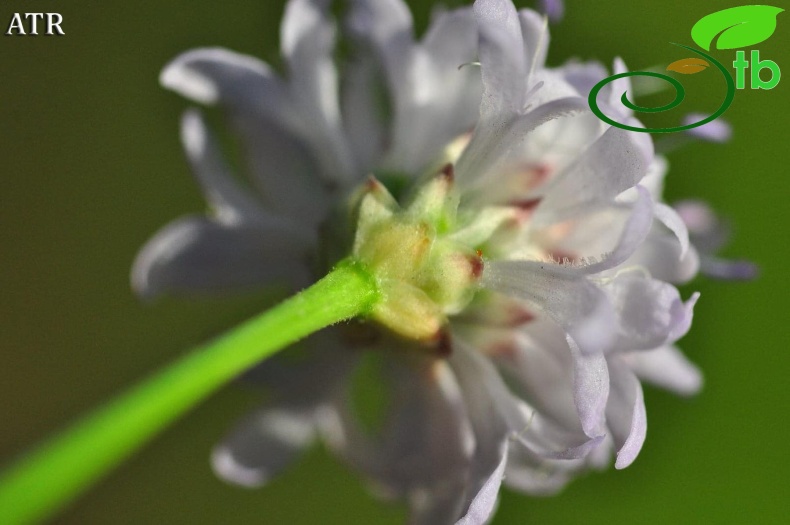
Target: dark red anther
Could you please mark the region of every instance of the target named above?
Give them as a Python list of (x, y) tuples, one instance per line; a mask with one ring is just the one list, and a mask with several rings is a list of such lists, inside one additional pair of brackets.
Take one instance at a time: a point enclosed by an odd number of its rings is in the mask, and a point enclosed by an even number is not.
[(531, 212), (536, 208), (541, 201), (541, 198), (535, 198), (531, 199), (517, 200), (509, 202), (510, 206), (516, 207), (523, 211)]
[(444, 358), (448, 358), (452, 353), (452, 343), (451, 336), (449, 330), (441, 329), (436, 336), (436, 353), (439, 357)]
[(381, 190), (380, 189), (382, 185), (373, 175), (369, 175), (366, 184), (366, 189), (370, 192)]
[(512, 327), (516, 327), (521, 326), (530, 322), (534, 320), (535, 316), (527, 310), (519, 306), (515, 306), (510, 309), (509, 316), (509, 325)]
[(454, 182), (455, 175), (454, 174), (454, 167), (452, 163), (448, 163), (444, 165), (440, 171), (440, 175), (446, 179), (450, 183)]
[(469, 260), (471, 268), (471, 272), (474, 279), (479, 279), (482, 275), (484, 267), (484, 263), (481, 250), (476, 250), (476, 255), (469, 257)]

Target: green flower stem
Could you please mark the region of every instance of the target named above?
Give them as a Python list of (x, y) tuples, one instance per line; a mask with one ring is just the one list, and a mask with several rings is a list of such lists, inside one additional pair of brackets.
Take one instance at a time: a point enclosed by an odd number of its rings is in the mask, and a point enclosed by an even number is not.
[(176, 418), (247, 369), (292, 343), (322, 328), (359, 315), (365, 315), (379, 299), (376, 282), (361, 264), (344, 261), (319, 282), (217, 339), (198, 348), (94, 412), (22, 459), (0, 476), (0, 523), (7, 525), (37, 522), (50, 516), (60, 507), (75, 497)]

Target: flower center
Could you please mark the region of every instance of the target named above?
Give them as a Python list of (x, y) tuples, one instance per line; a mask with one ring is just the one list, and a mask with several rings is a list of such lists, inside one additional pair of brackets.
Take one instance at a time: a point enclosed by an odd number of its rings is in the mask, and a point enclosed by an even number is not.
[(471, 245), (456, 237), (458, 230), (458, 198), (453, 189), (452, 166), (448, 164), (440, 174), (417, 189), (408, 201), (408, 205), (401, 207), (387, 189), (377, 180), (371, 179), (361, 192), (356, 209), (356, 232), (352, 252), (352, 256), (366, 265), (376, 277), (384, 298), (370, 315), (373, 319), (405, 338), (421, 341), (436, 340), (440, 338), (448, 316), (462, 311), (475, 296), (483, 266), (481, 254)]

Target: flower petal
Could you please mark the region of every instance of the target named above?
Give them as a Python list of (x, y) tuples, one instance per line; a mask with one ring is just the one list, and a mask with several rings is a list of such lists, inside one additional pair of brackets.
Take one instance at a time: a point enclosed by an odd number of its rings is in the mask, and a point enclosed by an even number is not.
[(596, 354), (608, 348), (613, 338), (611, 327), (615, 322), (614, 311), (611, 304), (601, 289), (578, 272), (554, 264), (531, 261), (493, 261), (485, 265), (482, 282), (484, 287), (508, 295), (520, 298), (536, 309), (544, 312), (562, 327), (579, 346), (584, 354)]
[(638, 196), (637, 201), (633, 204), (631, 213), (614, 248), (598, 262), (583, 266), (582, 271), (587, 274), (599, 273), (613, 268), (625, 262), (638, 248), (643, 242), (650, 231), (653, 221), (653, 201), (648, 191), (641, 186), (637, 186)]
[(667, 283), (632, 273), (618, 275), (603, 286), (618, 314), (618, 323), (616, 329), (618, 340), (613, 347), (621, 351), (640, 349), (648, 350), (675, 341), (684, 335), (690, 327), (694, 306), (699, 294), (694, 294), (684, 305), (676, 288)]
[(167, 225), (150, 239), (138, 254), (133, 265), (131, 278), (133, 290), (138, 294), (149, 299), (164, 293), (183, 295), (225, 292), (284, 280), (296, 287), (308, 282), (308, 270), (301, 262), (308, 246), (279, 224), (247, 223), (235, 225), (225, 225), (203, 217), (187, 216)]
[(539, 130), (542, 125), (561, 117), (590, 112), (585, 99), (575, 96), (553, 100), (539, 106), (524, 114), (500, 115), (491, 120), (480, 120), (470, 142), (457, 163), (455, 172), (458, 185), (465, 193), (466, 202), (470, 204), (490, 203), (502, 199), (502, 191), (498, 191), (497, 184), (492, 184), (493, 177), (512, 175), (514, 165), (523, 164), (524, 158), (523, 145), (528, 142), (532, 131)]
[(562, 330), (555, 324), (540, 317), (526, 325), (516, 336), (512, 345), (503, 348), (491, 356), (501, 373), (508, 381), (517, 396), (527, 401), (548, 418), (553, 420), (564, 428), (581, 432), (581, 428), (573, 397), (573, 360)]
[(540, 0), (539, 3), (541, 9), (546, 15), (552, 23), (557, 23), (561, 21), (564, 16), (565, 10), (564, 0)]
[[(423, 48), (436, 64), (443, 68), (457, 70), (465, 61), (475, 57), (477, 50), (477, 22), (472, 8), (461, 8), (441, 12), (434, 17), (422, 41)], [(475, 116), (479, 113), (475, 107)]]
[[(464, 505), (461, 511), (465, 516), (459, 523), (483, 523), (489, 517), (496, 499), (498, 489), (497, 474), (501, 464), (506, 460), (507, 438), (511, 431), (508, 427), (507, 416), (502, 416), (513, 404), (510, 398), (506, 398), (507, 407), (497, 404), (490, 390), (497, 387), (491, 384), (490, 365), (460, 338), (453, 338), (453, 351), (448, 360), (460, 385), (475, 438), (475, 448), (470, 468), (469, 482)], [(483, 365), (484, 370), (480, 370), (477, 365)], [(477, 518), (483, 521), (469, 521)], [(522, 414), (518, 413), (517, 418), (522, 418)], [(501, 472), (498, 476), (501, 481)]]
[(742, 260), (725, 260), (707, 256), (700, 261), (700, 269), (703, 274), (712, 278), (724, 280), (751, 280), (757, 277), (759, 273), (759, 267), (750, 261)]
[(546, 17), (530, 9), (521, 9), (518, 13), (521, 30), (523, 38), (524, 51), (524, 55), (527, 60), (525, 69), (531, 76), (536, 70), (544, 68), (549, 45), (550, 37), (548, 29), (548, 25)]
[(381, 50), (393, 50), (399, 46), (393, 44), (409, 39), (413, 30), (411, 13), (407, 5), (401, 0), (351, 0), (347, 23), (350, 29), (358, 37), (369, 39), (373, 44)]
[(386, 85), (385, 73), (382, 65), (372, 50), (365, 48), (356, 52), (355, 60), (349, 62), (344, 68), (341, 95), (341, 110), (344, 129), (358, 166), (360, 172), (369, 173), (379, 164), (385, 149), (390, 141), (391, 132), (387, 108), (382, 108), (382, 100), (387, 100), (390, 94)]
[(719, 219), (714, 211), (705, 202), (694, 200), (686, 200), (675, 203), (674, 207), (676, 212), (686, 225), (695, 247), (702, 253), (712, 253), (723, 247), (729, 235), (728, 227)]
[(232, 124), (243, 141), (253, 181), (262, 190), (261, 199), (267, 207), (311, 226), (322, 218), (328, 204), (318, 177), (324, 176), (321, 166), (304, 134), (305, 126), (286, 84), (264, 63), (252, 57), (217, 48), (195, 49), (179, 56), (165, 67), (160, 76), (160, 82), (163, 86), (191, 99), (211, 105), (220, 104), (228, 111)]
[[(721, 117), (715, 120), (703, 125), (686, 131), (687, 134), (696, 138), (707, 141), (717, 143), (721, 143), (728, 142), (732, 136), (732, 126)], [(683, 118), (682, 125), (687, 125), (701, 121), (710, 116), (702, 113), (690, 113)]]
[(567, 82), (576, 88), (581, 95), (587, 97), (594, 86), (609, 75), (606, 68), (598, 62), (591, 61), (582, 63), (572, 62), (563, 65), (555, 70), (560, 72)]
[(263, 485), (293, 462), (314, 439), (315, 430), (313, 410), (286, 410), (270, 407), (256, 412), (241, 422), (212, 452), (211, 460), (214, 471), (220, 477), (229, 482), (247, 487), (257, 487)]
[(696, 250), (691, 245), (683, 258), (680, 257), (681, 248), (676, 236), (672, 233), (666, 232), (665, 228), (654, 225), (653, 230), (630, 258), (624, 263), (622, 267), (644, 267), (653, 278), (672, 283), (686, 283), (696, 276), (700, 267), (700, 260)]
[(667, 205), (662, 203), (656, 203), (654, 210), (655, 217), (671, 231), (674, 233), (680, 245), (680, 257), (683, 258), (686, 254), (689, 247), (689, 233), (687, 228), (681, 217), (674, 209)]
[(621, 356), (622, 361), (641, 379), (680, 395), (688, 396), (696, 394), (701, 389), (703, 382), (703, 377), (698, 367), (689, 361), (677, 347), (671, 345), (667, 345), (652, 350), (627, 353)]
[[(621, 97), (626, 93), (631, 100), (635, 99), (630, 77), (624, 77), (613, 81), (603, 88), (603, 92), (600, 96), (604, 98), (615, 115), (619, 115), (619, 119), (624, 119), (633, 115), (633, 111), (622, 104)], [(624, 62), (619, 56), (614, 59), (612, 70), (614, 75), (625, 73), (628, 69)]]
[(646, 173), (652, 156), (652, 144), (649, 137), (615, 127), (611, 127), (566, 169), (549, 182), (540, 192), (543, 198), (535, 213), (533, 220), (539, 225), (546, 225), (587, 213), (608, 204), (621, 192), (637, 184)]
[(589, 438), (579, 432), (569, 431), (560, 427), (547, 419), (540, 413), (513, 395), (491, 362), (461, 340), (456, 340), (453, 346), (455, 350), (450, 359), (457, 376), (461, 382), (470, 413), (477, 416), (473, 421), (478, 423), (475, 436), (488, 444), (489, 470), (497, 463), (490, 460), (492, 450), (497, 450), (503, 428), (507, 430), (510, 437), (533, 453), (547, 459), (576, 459), (584, 456), (600, 442), (600, 436)]
[(308, 140), (319, 160), (325, 174), (335, 180), (346, 182), (354, 181), (358, 175), (348, 145), (343, 134), (339, 101), (339, 81), (332, 54), (335, 42), (335, 25), (328, 15), (328, 2), (312, 0), (290, 0), (286, 6), (281, 32), (282, 51), (288, 65), (288, 82), (296, 107), (302, 118), (301, 132)]
[(636, 458), (644, 442), (647, 428), (646, 413), (641, 385), (633, 373), (614, 358), (609, 364), (611, 388), (606, 410), (606, 416), (607, 424), (611, 431), (617, 451), (616, 468), (623, 469), (630, 465)]
[(288, 107), (288, 96), (284, 85), (268, 65), (253, 57), (236, 53), (222, 48), (200, 48), (183, 53), (169, 63), (162, 71), (159, 78), (161, 85), (197, 102), (209, 105), (214, 105), (220, 103), (230, 105), (234, 110), (253, 109), (266, 114), (284, 117)]
[(569, 335), (567, 341), (573, 359), (574, 383), (574, 402), (578, 411), (582, 427), (588, 436), (594, 437), (603, 435), (602, 429), (605, 409), (609, 395), (609, 373), (605, 357), (600, 354), (586, 355), (580, 351), (578, 346)]
[(525, 82), (527, 74), (523, 40), (518, 15), (515, 8), (510, 0), (477, 0), (473, 7), (478, 22), (479, 40), (479, 59), (481, 64), (484, 93), (481, 108), (481, 119), (487, 119), (506, 114), (519, 112), (524, 108)]
[(532, 495), (543, 496), (553, 495), (560, 491), (570, 480), (575, 470), (581, 470), (584, 465), (583, 460), (575, 460), (549, 461), (531, 454), (526, 449), (510, 446), (508, 460), (505, 473), (504, 482), (509, 488)]
[(253, 386), (265, 389), (273, 402), (291, 408), (320, 405), (338, 392), (339, 385), (348, 378), (359, 363), (358, 353), (349, 350), (347, 341), (343, 339), (342, 329), (338, 327), (330, 327), (313, 334), (300, 343), (278, 353), (244, 373), (240, 380)]
[(415, 44), (409, 41), (409, 52), (402, 54), (403, 63), (398, 66), (400, 73), (392, 79), (394, 100), (394, 122), (392, 144), (384, 162), (385, 169), (419, 174), (437, 160), (437, 154), (456, 138), (473, 127), (479, 115), (478, 109), (481, 95), (480, 70), (474, 67), (459, 67), (475, 59), (477, 41), (475, 20), (471, 9), (460, 9), (443, 13), (437, 16), (421, 44)]
[(329, 437), (329, 442), (339, 454), (372, 479), (381, 492), (408, 498), (414, 519), (425, 523), (428, 516), (435, 516), (434, 510), (444, 508), (444, 522), (452, 523), (461, 512), (474, 440), (458, 385), (449, 367), (443, 361), (422, 356), (407, 356), (402, 360), (394, 356), (384, 370), (386, 382), (392, 398), (382, 432), (373, 436), (364, 432), (349, 407), (348, 399), (342, 399), (335, 403), (333, 411), (334, 422)]
[(456, 525), (482, 525), (489, 522), (497, 506), (499, 490), (503, 479), (507, 460), (508, 442), (504, 441), (501, 446), (500, 454), (501, 458), (497, 466), (485, 481), (480, 489), (476, 494), (464, 516), (456, 522)]
[(213, 208), (219, 222), (230, 226), (244, 222), (251, 223), (258, 223), (264, 227), (278, 225), (284, 230), (291, 230), (296, 239), (301, 239), (301, 243), (306, 243), (311, 239), (309, 231), (286, 219), (274, 216), (266, 212), (255, 199), (236, 182), (220, 151), (216, 140), (208, 129), (200, 113), (195, 110), (187, 110), (181, 119), (181, 139), (194, 175), (208, 202)]

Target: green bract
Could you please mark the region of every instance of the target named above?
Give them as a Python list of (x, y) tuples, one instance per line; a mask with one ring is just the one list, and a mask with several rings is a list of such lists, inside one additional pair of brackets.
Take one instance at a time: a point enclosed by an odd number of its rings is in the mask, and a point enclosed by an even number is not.
[(383, 298), (373, 309), (370, 317), (402, 336), (418, 340), (432, 340), (440, 337), (448, 315), (459, 313), (474, 297), (483, 265), (481, 255), (473, 245), (453, 234), (458, 231), (458, 198), (453, 189), (452, 171), (449, 165), (442, 173), (417, 190), (407, 206), (401, 207), (384, 186), (374, 178), (369, 181), (358, 206), (358, 221), (352, 256), (366, 265), (376, 278)]

